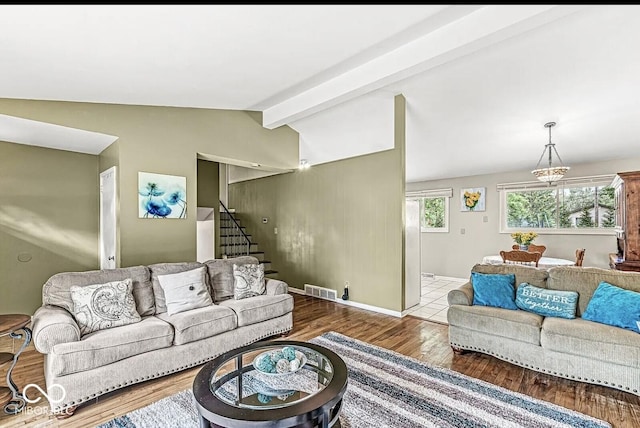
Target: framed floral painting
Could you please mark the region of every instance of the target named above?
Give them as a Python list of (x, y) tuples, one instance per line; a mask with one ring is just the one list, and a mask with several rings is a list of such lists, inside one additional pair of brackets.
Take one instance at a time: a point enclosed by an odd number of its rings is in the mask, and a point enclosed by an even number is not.
[(186, 219), (186, 177), (143, 172), (138, 172), (138, 181), (139, 218), (167, 218)]
[(485, 211), (485, 203), (486, 187), (481, 187), (479, 188), (465, 188), (461, 189), (461, 195), (460, 199), (461, 203), (461, 211)]

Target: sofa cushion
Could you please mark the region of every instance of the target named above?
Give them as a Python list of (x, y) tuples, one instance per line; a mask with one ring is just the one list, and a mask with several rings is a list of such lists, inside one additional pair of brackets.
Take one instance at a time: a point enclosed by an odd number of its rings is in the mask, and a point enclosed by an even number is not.
[(471, 272), (471, 279), (473, 290), (473, 304), (476, 305), (496, 307), (514, 310), (518, 309), (515, 303), (515, 274), (486, 274), (475, 272)]
[(99, 367), (136, 355), (162, 348), (171, 346), (174, 334), (172, 326), (154, 316), (150, 316), (137, 323), (94, 332), (83, 337), (80, 341), (64, 343), (54, 345), (49, 360), (51, 364), (50, 371), (55, 375), (60, 376), (85, 371)]
[(614, 286), (604, 281), (600, 283), (582, 316), (583, 319), (601, 323), (626, 329), (640, 333), (640, 293)]
[(575, 318), (576, 307), (578, 298), (578, 293), (574, 291), (549, 290), (524, 283), (519, 285), (516, 295), (516, 304), (518, 308), (544, 316), (548, 316), (566, 318), (570, 319)]
[(209, 293), (206, 277), (206, 267), (204, 265), (192, 270), (172, 274), (162, 275), (158, 275), (158, 280), (163, 290), (168, 315), (171, 315), (197, 308), (208, 306), (213, 303)]
[(544, 319), (541, 334), (541, 343), (543, 347), (549, 350), (572, 355), (577, 355), (605, 362), (609, 364), (611, 363), (640, 368), (640, 335), (631, 331), (577, 318), (573, 320), (549, 317)]
[(173, 345), (180, 345), (216, 335), (237, 328), (237, 322), (236, 315), (231, 309), (216, 305), (211, 305), (205, 307), (194, 309), (169, 316), (167, 312), (157, 315), (158, 318), (172, 325), (174, 329), (174, 335)]
[(577, 311), (576, 312), (577, 316), (581, 316), (598, 286), (603, 281), (616, 286), (638, 292), (640, 292), (640, 274), (633, 272), (627, 272), (610, 269), (591, 267), (560, 266), (549, 269), (548, 289), (577, 291), (579, 295)]
[(449, 325), (467, 329), (472, 331), (476, 331), (529, 343), (536, 345), (540, 345), (540, 330), (542, 323), (543, 317), (539, 315), (524, 311), (514, 310), (483, 306), (472, 306), (454, 305), (449, 307), (447, 315)]
[(532, 266), (509, 264), (494, 265), (488, 264), (477, 264), (472, 268), (472, 272), (475, 272), (487, 274), (515, 274), (515, 282), (516, 286), (523, 283), (528, 283), (541, 288), (547, 288), (547, 282), (548, 274), (545, 269), (537, 268)]
[(125, 325), (140, 322), (141, 318), (136, 309), (135, 301), (132, 294), (132, 283), (131, 278), (120, 281), (114, 281), (103, 284), (98, 284), (83, 286), (72, 286), (70, 290), (74, 306), (73, 315), (80, 329), (81, 335), (85, 335), (96, 331)]
[[(161, 263), (149, 265), (148, 267), (151, 273), (151, 279), (155, 301), (155, 314), (163, 313), (167, 311), (165, 295), (158, 279), (158, 276), (183, 272), (195, 269), (204, 265), (198, 262), (177, 262), (175, 263)], [(208, 281), (208, 274), (205, 279)]]
[(207, 267), (209, 277), (212, 290), (212, 296), (215, 303), (227, 299), (234, 297), (234, 284), (233, 265), (255, 264), (259, 264), (258, 258), (251, 256), (243, 256), (239, 257), (224, 259), (214, 259), (203, 262)]
[(218, 305), (232, 309), (237, 314), (237, 323), (238, 327), (253, 324), (287, 314), (293, 310), (293, 297), (287, 293), (283, 295), (262, 295), (239, 300), (225, 300)]
[(264, 264), (249, 264), (239, 265), (233, 264), (234, 284), (234, 298), (238, 300), (246, 298), (265, 294), (266, 288), (265, 289)]
[(133, 285), (133, 295), (136, 302), (136, 310), (141, 316), (152, 315), (155, 310), (154, 292), (152, 287), (149, 269), (145, 266), (134, 266), (136, 267), (121, 268), (106, 270), (99, 270), (80, 272), (67, 272), (55, 274), (49, 278), (43, 287), (42, 295), (43, 305), (54, 305), (65, 309), (72, 314), (74, 306), (70, 291), (71, 286), (81, 286), (99, 284), (131, 278)]

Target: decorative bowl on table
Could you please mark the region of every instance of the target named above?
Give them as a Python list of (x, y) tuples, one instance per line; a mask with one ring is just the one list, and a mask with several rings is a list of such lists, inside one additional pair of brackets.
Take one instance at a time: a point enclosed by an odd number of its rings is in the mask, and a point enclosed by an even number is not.
[(281, 349), (277, 349), (266, 351), (256, 356), (253, 362), (254, 368), (259, 372), (268, 375), (277, 375), (275, 376), (288, 375), (294, 373), (301, 369), (307, 363), (307, 358), (305, 354), (289, 346), (286, 346)]

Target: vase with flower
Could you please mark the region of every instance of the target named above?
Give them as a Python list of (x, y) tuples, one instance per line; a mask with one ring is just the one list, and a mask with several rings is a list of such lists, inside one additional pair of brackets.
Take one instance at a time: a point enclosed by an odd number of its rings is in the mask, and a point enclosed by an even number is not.
[(513, 240), (517, 243), (522, 251), (527, 251), (530, 244), (534, 241), (538, 234), (534, 232), (515, 232), (510, 234)]

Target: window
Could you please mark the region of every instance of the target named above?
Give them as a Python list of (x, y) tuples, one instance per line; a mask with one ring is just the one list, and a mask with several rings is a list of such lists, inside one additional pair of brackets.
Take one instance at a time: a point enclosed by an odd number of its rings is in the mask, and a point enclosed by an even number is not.
[(546, 232), (552, 232), (557, 231), (573, 233), (600, 233), (614, 230), (615, 225), (614, 200), (614, 188), (610, 186), (613, 176), (586, 177), (559, 181), (557, 185), (547, 186), (536, 183), (517, 183), (498, 185), (498, 189), (501, 193), (501, 232), (509, 232), (525, 229), (535, 229)]
[(428, 190), (412, 192), (407, 192), (407, 198), (420, 200), (421, 220), (421, 228), (422, 232), (449, 232), (449, 202), (452, 195), (452, 189), (438, 189), (436, 190)]

